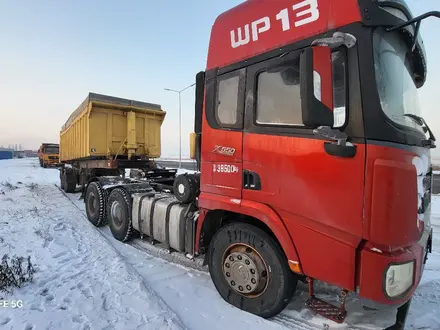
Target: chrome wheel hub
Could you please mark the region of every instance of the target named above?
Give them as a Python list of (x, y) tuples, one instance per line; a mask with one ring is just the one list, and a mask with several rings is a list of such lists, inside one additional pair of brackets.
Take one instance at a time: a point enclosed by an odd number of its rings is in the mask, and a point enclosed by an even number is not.
[(225, 260), (223, 267), (223, 272), (231, 287), (236, 291), (240, 293), (247, 294), (252, 293), (258, 287), (259, 281), (259, 276), (256, 265), (253, 260), (244, 253), (234, 252), (229, 255)]
[(89, 196), (89, 202), (88, 200), (89, 206), (89, 210), (91, 211), (94, 215), (99, 207), (99, 202), (94, 193), (92, 191)]
[(112, 219), (114, 219), (115, 224), (119, 226), (122, 225), (123, 219), (123, 211), (121, 206), (119, 202), (115, 201), (114, 201), (111, 206), (111, 215)]
[(231, 288), (238, 293), (251, 297), (256, 297), (264, 293), (269, 282), (269, 278), (266, 265), (262, 257), (255, 249), (248, 245), (240, 243), (231, 246), (226, 250), (223, 259), (223, 273), (226, 280)]

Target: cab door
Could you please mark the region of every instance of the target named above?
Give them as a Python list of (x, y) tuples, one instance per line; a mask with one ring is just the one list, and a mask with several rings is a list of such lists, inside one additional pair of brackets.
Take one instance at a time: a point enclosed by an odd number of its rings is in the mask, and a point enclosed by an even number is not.
[[(298, 250), (302, 264), (308, 275), (328, 280), (333, 283), (354, 283), (354, 273), (348, 273), (354, 269), (355, 257), (355, 249), (361, 240), (362, 234), (365, 146), (362, 140), (357, 140), (353, 120), (363, 117), (358, 116), (360, 98), (348, 98), (347, 80), (349, 76), (354, 95), (359, 86), (359, 80), (355, 68), (352, 76), (348, 72), (347, 51), (343, 49), (331, 55), (333, 63), (328, 63), (325, 69), (315, 68), (314, 80), (321, 83), (320, 88), (315, 88), (315, 96), (323, 102), (327, 99), (333, 113), (333, 130), (347, 132), (356, 152), (352, 155), (333, 153), (327, 149), (334, 146), (333, 142), (314, 134), (314, 129), (304, 126), (303, 109), (304, 96), (301, 90), (301, 78), (301, 52), (293, 52), (282, 58), (275, 58), (250, 66), (247, 71), (245, 117), (245, 123), (243, 141), (243, 162), (244, 182), (242, 199), (267, 204), (277, 212), (283, 220)], [(344, 268), (348, 271), (344, 275), (328, 272), (325, 267), (335, 267), (331, 263), (342, 259), (353, 266)], [(334, 86), (332, 94), (328, 95), (329, 84)], [(348, 116), (348, 108), (353, 110), (351, 120)], [(322, 257), (322, 251), (326, 251), (326, 261)], [(355, 53), (349, 53), (356, 59)], [(330, 80), (325, 78), (330, 74)], [(322, 64), (326, 61), (317, 61)]]
[(202, 124), (203, 135), (201, 171), (202, 175), (201, 184), (202, 191), (224, 196), (230, 198), (240, 200), (242, 193), (242, 162), (244, 99), (246, 72), (245, 68), (219, 74), (215, 70), (207, 73), (206, 88), (206, 101), (205, 105), (206, 119)]

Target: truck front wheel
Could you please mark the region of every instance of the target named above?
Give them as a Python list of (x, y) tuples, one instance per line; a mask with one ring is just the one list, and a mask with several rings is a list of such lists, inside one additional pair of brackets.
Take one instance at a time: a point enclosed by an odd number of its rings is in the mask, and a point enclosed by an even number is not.
[(133, 232), (131, 214), (131, 204), (129, 196), (124, 189), (117, 188), (112, 191), (109, 196), (107, 203), (107, 215), (109, 224), (112, 234), (116, 239), (120, 241), (125, 242), (130, 240)]
[(215, 235), (210, 245), (208, 253), (209, 259), (209, 271), (214, 284), (223, 299), (236, 307), (253, 314), (266, 318), (277, 315), (285, 308), (292, 298), (297, 286), (297, 278), (290, 270), (286, 259), (281, 249), (271, 236), (262, 230), (252, 225), (245, 223), (232, 223), (221, 228)]
[(99, 183), (100, 182), (91, 182), (87, 187), (85, 198), (85, 206), (88, 219), (94, 226), (99, 227), (105, 225), (106, 221), (105, 206), (105, 194)]

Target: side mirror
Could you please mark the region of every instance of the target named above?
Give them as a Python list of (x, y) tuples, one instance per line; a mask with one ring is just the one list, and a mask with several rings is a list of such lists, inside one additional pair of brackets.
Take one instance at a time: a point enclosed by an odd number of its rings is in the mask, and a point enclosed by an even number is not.
[(331, 48), (324, 46), (313, 46), (306, 49), (301, 53), (300, 62), (300, 85), (301, 91), (302, 113), (303, 122), (306, 127), (315, 129), (320, 126), (324, 126), (333, 127), (334, 123), (333, 108), (333, 91), (332, 68), (332, 61)]

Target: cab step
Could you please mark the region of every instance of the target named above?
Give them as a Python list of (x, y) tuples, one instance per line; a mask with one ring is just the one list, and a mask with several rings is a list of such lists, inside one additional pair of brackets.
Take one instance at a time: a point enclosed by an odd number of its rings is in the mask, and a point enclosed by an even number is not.
[(340, 306), (335, 306), (325, 301), (315, 297), (314, 292), (314, 284), (313, 279), (307, 277), (307, 281), (309, 286), (309, 292), (310, 298), (305, 302), (306, 306), (318, 314), (337, 323), (343, 323), (347, 314), (345, 307), (345, 303), (348, 292), (346, 290), (342, 290), (339, 296)]

